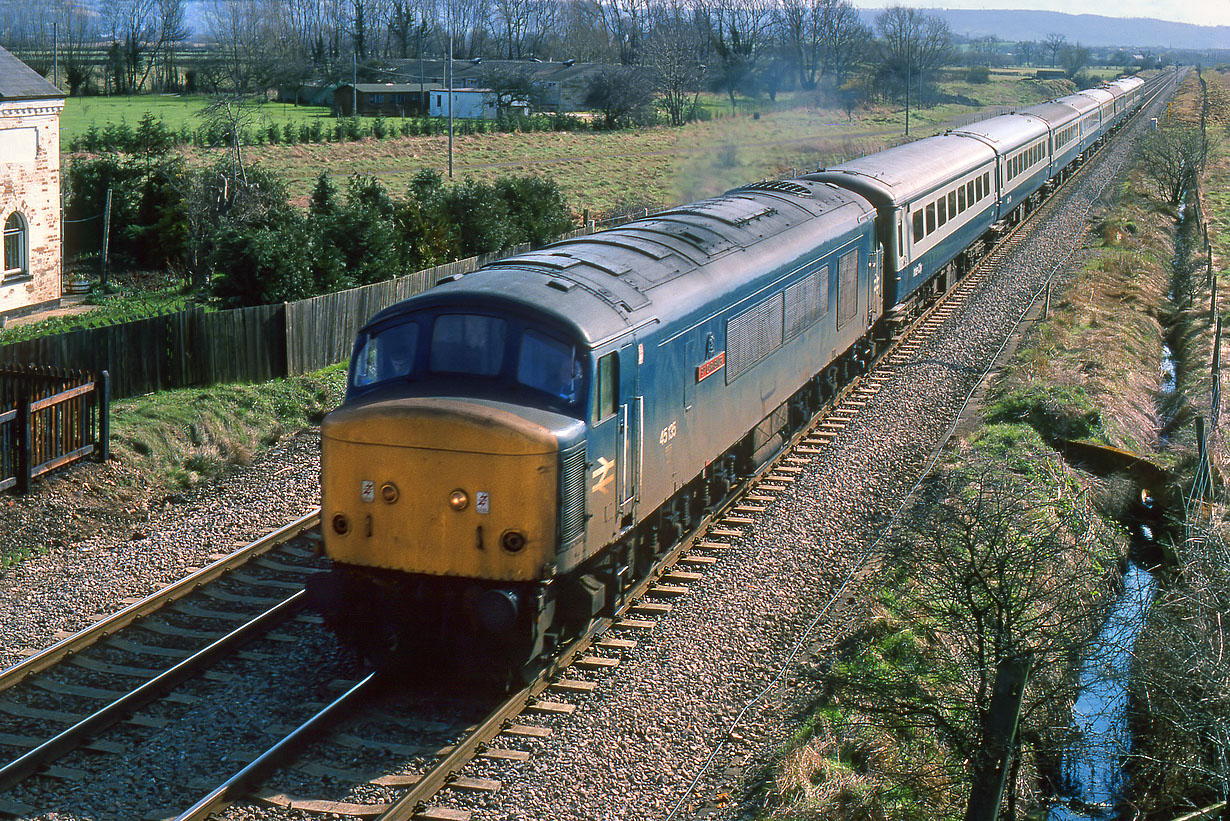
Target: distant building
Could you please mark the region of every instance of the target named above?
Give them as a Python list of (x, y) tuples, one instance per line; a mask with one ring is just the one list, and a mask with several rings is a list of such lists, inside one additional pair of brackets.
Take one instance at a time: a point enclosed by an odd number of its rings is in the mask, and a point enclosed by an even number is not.
[(3, 226), (3, 269), (0, 273), (0, 317), (29, 312), (36, 308), (57, 305), (62, 295), (61, 268), (62, 245), (60, 199), (60, 150), (59, 117), (64, 105), (64, 93), (4, 49), (0, 47), (0, 222)]
[(424, 96), (438, 86), (434, 83), (427, 82), (420, 88), (419, 82), (409, 83), (365, 83), (340, 85), (333, 91), (332, 106), (334, 113), (343, 116), (352, 116), (356, 109), (361, 116), (375, 116), (380, 115), (388, 117), (420, 116), (423, 111), (420, 90)]
[[(488, 71), (496, 70), (526, 73), (543, 88), (542, 108), (547, 111), (564, 112), (586, 110), (585, 97), (594, 76), (612, 65), (603, 63), (583, 63), (570, 60), (561, 62), (530, 60), (482, 60), (453, 60), (453, 84), (456, 88), (481, 86)], [(417, 87), (418, 80), (441, 87), (446, 87), (446, 59), (396, 59), (387, 61), (396, 71), (400, 79)]]
[[(491, 90), (479, 88), (453, 88), (452, 114), (455, 118), (470, 119), (495, 119), (499, 113), (496, 94)], [(429, 114), (434, 117), (445, 117), (449, 116), (448, 88), (436, 88), (429, 93)], [(511, 114), (529, 114), (529, 106), (523, 102), (514, 101), (504, 109)]]

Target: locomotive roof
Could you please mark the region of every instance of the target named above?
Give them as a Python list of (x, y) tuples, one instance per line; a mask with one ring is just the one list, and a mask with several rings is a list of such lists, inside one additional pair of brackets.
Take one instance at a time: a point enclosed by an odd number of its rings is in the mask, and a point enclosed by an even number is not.
[(1002, 115), (973, 123), (953, 131), (953, 134), (969, 136), (991, 145), (996, 151), (1001, 153), (1012, 150), (1049, 132), (1046, 123), (1039, 118), (1023, 113)]
[(541, 315), (545, 321), (569, 327), (592, 346), (653, 320), (669, 321), (685, 315), (760, 275), (808, 254), (874, 217), (874, 208), (862, 197), (829, 184), (802, 179), (755, 184), (730, 191), (723, 195), (659, 212), (621, 227), (558, 242), (539, 249), (500, 260), (381, 311), (369, 323), (431, 305), (489, 305)]
[(994, 159), (994, 153), (991, 148), (975, 139), (954, 134), (946, 134), (918, 140), (829, 168), (815, 174), (807, 175), (806, 179), (832, 182), (855, 190), (881, 204), (886, 201), (894, 206), (909, 202), (950, 180)]
[(1057, 100), (1038, 104), (1021, 109), (1017, 112), (1020, 114), (1033, 116), (1047, 123), (1053, 128), (1059, 128), (1078, 118), (1079, 113), (1073, 106)]

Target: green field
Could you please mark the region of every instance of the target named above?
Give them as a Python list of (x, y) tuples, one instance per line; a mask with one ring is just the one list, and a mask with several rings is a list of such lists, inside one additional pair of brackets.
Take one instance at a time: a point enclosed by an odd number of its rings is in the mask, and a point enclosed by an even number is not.
[[(511, 174), (542, 174), (555, 178), (572, 208), (595, 216), (632, 207), (661, 207), (716, 194), (740, 184), (871, 153), (901, 140), (904, 130), (904, 113), (900, 106), (878, 104), (857, 108), (850, 117), (813, 91), (790, 91), (770, 98), (739, 98), (734, 113), (726, 96), (706, 93), (700, 98), (708, 119), (678, 128), (652, 127), (619, 131), (497, 133), (458, 137), (454, 142), (455, 175), (489, 180)], [(424, 168), (448, 170), (447, 137), (399, 138), (338, 143), (249, 146), (245, 156), (285, 176), (293, 196), (304, 204), (316, 176), (323, 171), (339, 179), (354, 174), (375, 176), (397, 194), (405, 190), (413, 174)], [(1028, 105), (1068, 93), (1075, 87), (1063, 81), (1045, 81), (1006, 75), (987, 83), (949, 82), (939, 87), (947, 102), (911, 112), (911, 137), (926, 136), (967, 121), (989, 107)], [(194, 115), (208, 103), (205, 97), (138, 97), (70, 99), (62, 122), (64, 144), (90, 127), (123, 120), (134, 125), (148, 110), (177, 130), (200, 121)], [(273, 123), (330, 116), (326, 108), (267, 103), (259, 106), (260, 115)], [(188, 147), (184, 152), (193, 163), (209, 162), (212, 152)]]
[[(194, 128), (202, 123), (199, 114), (212, 100), (206, 96), (170, 95), (137, 95), (117, 97), (68, 97), (61, 119), (61, 139), (63, 144), (85, 133), (91, 125), (101, 129), (109, 123), (126, 122), (134, 127), (146, 113), (151, 113), (164, 121), (169, 128), (178, 131), (185, 125)], [(312, 121), (320, 118), (333, 119), (328, 107), (306, 106), (295, 106), (291, 104), (266, 102), (252, 105), (258, 124)]]

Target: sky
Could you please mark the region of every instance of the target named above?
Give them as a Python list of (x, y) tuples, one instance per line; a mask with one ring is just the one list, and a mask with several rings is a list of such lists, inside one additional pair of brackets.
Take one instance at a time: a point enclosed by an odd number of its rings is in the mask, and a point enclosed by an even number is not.
[(1110, 2), (1103, 0), (855, 0), (855, 5), (864, 8), (880, 8), (890, 5), (901, 5), (932, 8), (969, 9), (1023, 9), (1062, 12), (1072, 14), (1092, 14), (1106, 16), (1152, 18), (1207, 26), (1230, 25), (1230, 0), (1114, 0)]

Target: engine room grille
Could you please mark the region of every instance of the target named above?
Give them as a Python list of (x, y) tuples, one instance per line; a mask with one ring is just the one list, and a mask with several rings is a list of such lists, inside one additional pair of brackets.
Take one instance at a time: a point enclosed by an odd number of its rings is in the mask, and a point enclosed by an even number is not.
[(781, 346), (783, 342), (783, 293), (778, 293), (766, 299), (754, 307), (727, 322), (727, 380), (728, 384)]
[(561, 547), (565, 546), (583, 533), (585, 521), (584, 500), (585, 495), (586, 451), (583, 442), (561, 453), (560, 490), (561, 504), (560, 515)]
[(802, 197), (812, 197), (812, 192), (808, 187), (798, 183), (782, 180), (777, 181), (765, 181), (751, 184), (743, 187), (743, 190), (764, 190), (790, 194)]

